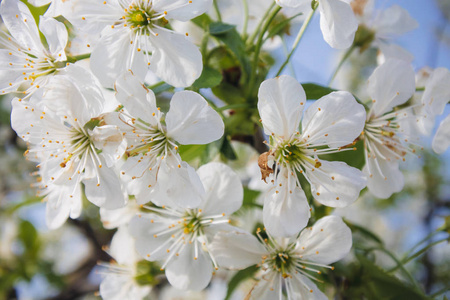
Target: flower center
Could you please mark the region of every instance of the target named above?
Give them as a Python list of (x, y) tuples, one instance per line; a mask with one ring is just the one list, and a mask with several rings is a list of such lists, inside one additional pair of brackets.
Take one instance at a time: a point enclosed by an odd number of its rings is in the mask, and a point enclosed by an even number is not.
[(151, 21), (151, 14), (146, 11), (141, 9), (137, 7), (134, 7), (133, 9), (129, 11), (129, 13), (127, 17), (127, 21), (132, 25), (130, 26), (139, 27), (146, 26), (150, 25)]

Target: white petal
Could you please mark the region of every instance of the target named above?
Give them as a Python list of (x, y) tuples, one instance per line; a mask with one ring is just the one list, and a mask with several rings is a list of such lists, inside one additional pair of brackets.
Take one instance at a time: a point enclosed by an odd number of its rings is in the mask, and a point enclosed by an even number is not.
[(296, 234), (307, 225), (310, 215), (310, 209), (305, 194), (300, 188), (296, 186), (295, 181), (290, 174), (289, 177), (283, 169), (280, 173), (284, 172), (286, 174), (279, 174), (277, 182), (280, 186), (274, 186), (267, 194), (265, 198), (263, 210), (263, 219), (265, 227), (270, 234), (277, 237), (289, 237)]
[(159, 0), (154, 2), (153, 9), (158, 12), (168, 11), (167, 12), (166, 18), (172, 18), (181, 21), (185, 22), (190, 20), (208, 11), (212, 4), (212, 0), (198, 0), (194, 1), (184, 0)]
[[(66, 2), (59, 8), (65, 18), (69, 20), (72, 25), (81, 31), (93, 34), (100, 34), (105, 27), (113, 25), (116, 22), (123, 16), (123, 10), (117, 1), (108, 1), (106, 5), (102, 1), (82, 0), (71, 0)], [(127, 31), (131, 32), (131, 30), (126, 27)]]
[(169, 32), (165, 30), (155, 29), (152, 30), (159, 35), (158, 36), (150, 35), (149, 38), (152, 44), (155, 48), (150, 59), (150, 69), (156, 73), (162, 80), (175, 87), (186, 87), (191, 85), (201, 74), (203, 66), (202, 61), (202, 56), (198, 48), (188, 40), (186, 36), (173, 32)]
[(432, 147), (435, 152), (439, 154), (443, 153), (447, 150), (450, 145), (450, 115), (448, 115), (440, 124), (438, 128), (435, 136), (432, 142)]
[(135, 240), (131, 235), (128, 230), (127, 226), (123, 226), (118, 229), (112, 238), (110, 247), (108, 252), (117, 262), (117, 263), (121, 265), (132, 266), (138, 261), (134, 246)]
[(296, 8), (300, 6), (305, 4), (306, 3), (310, 4), (310, 1), (308, 0), (275, 0), (275, 1), (279, 6), (283, 7)]
[(105, 159), (107, 167), (112, 167), (116, 161), (120, 159), (124, 153), (127, 145), (126, 141), (123, 137), (122, 133), (117, 126), (113, 125), (96, 126), (90, 135), (91, 142), (92, 141), (96, 148), (102, 150), (101, 154)]
[[(12, 104), (11, 119), (11, 127), (16, 131), (17, 135), (23, 139), (23, 140), (32, 144), (40, 144), (47, 130), (47, 123), (39, 119), (43, 114), (45, 108), (42, 107), (42, 103), (34, 103), (40, 99), (35, 98), (31, 98), (29, 102), (24, 101), (14, 98), (11, 103)], [(45, 121), (47, 120), (45, 117)]]
[(450, 100), (450, 71), (445, 68), (438, 68), (433, 71), (425, 86), (425, 90), (422, 97), (422, 102), (425, 106), (424, 111), (429, 115), (439, 115), (443, 113), (446, 105)]
[(147, 89), (140, 79), (127, 70), (126, 72), (119, 76), (114, 86), (116, 93), (116, 99), (125, 106), (126, 110), (135, 118), (139, 118), (152, 125), (153, 126), (157, 126), (157, 122), (153, 115), (153, 113), (157, 114), (156, 99), (153, 91)]
[(368, 91), (374, 102), (371, 109), (372, 115), (376, 116), (380, 116), (387, 112), (391, 111), (393, 107), (397, 106), (406, 102), (415, 92), (415, 74), (411, 65), (401, 60), (392, 59), (388, 59), (384, 64), (376, 68), (368, 80)]
[(131, 219), (138, 213), (139, 207), (135, 201), (129, 201), (125, 207), (113, 210), (108, 210), (100, 207), (100, 215), (102, 223), (104, 228), (109, 229), (113, 229), (123, 225), (128, 224)]
[(306, 95), (301, 85), (293, 78), (283, 74), (282, 76), (266, 80), (260, 86), (258, 94), (258, 107), (265, 133), (268, 135), (274, 134), (287, 140), (293, 133), (297, 132), (301, 118), (303, 107), (306, 102)]
[[(43, 96), (43, 100), (47, 107), (52, 110), (63, 120), (69, 122), (73, 125), (76, 118), (78, 126), (83, 126), (94, 117), (98, 117), (102, 110), (104, 100), (99, 87), (94, 84), (96, 81), (90, 73), (82, 68), (72, 65), (66, 68), (66, 75), (56, 76), (52, 77), (47, 84), (47, 88)], [(89, 85), (84, 81), (92, 79)], [(57, 102), (57, 107), (53, 104)], [(66, 116), (71, 117), (66, 119)]]
[(311, 191), (315, 199), (326, 206), (337, 207), (344, 207), (349, 205), (356, 201), (360, 192), (366, 185), (366, 179), (363, 173), (358, 169), (348, 166), (345, 162), (336, 161), (328, 162), (330, 161), (319, 160), (321, 166), (313, 171), (309, 169), (306, 169), (306, 174), (311, 182)]
[(366, 117), (366, 113), (364, 108), (361, 104), (357, 103), (354, 97), (350, 93), (341, 91), (331, 93), (314, 102), (305, 112), (302, 122), (302, 136), (307, 140), (310, 145), (319, 144), (326, 144), (330, 147), (339, 147), (350, 144), (360, 135), (364, 128)]
[(34, 19), (27, 6), (22, 2), (18, 0), (3, 0), (1, 3), (0, 14), (5, 25), (12, 36), (20, 46), (30, 48), (33, 53), (43, 53), (44, 49), (40, 40), (38, 29)]
[(134, 217), (130, 222), (129, 227), (129, 232), (135, 239), (136, 251), (144, 258), (151, 261), (155, 261), (164, 259), (168, 255), (165, 247), (161, 248), (161, 251), (152, 252), (158, 249), (162, 245), (167, 242), (167, 240), (171, 236), (158, 236), (159, 233), (166, 230), (171, 225), (173, 221), (169, 219), (165, 219), (155, 214), (143, 214)]
[(122, 28), (120, 29), (108, 29), (104, 31), (100, 40), (93, 51), (90, 58), (90, 64), (92, 71), (100, 81), (103, 86), (110, 88), (112, 88), (116, 79), (122, 74), (131, 69), (134, 75), (143, 80), (147, 71), (148, 67), (144, 56), (143, 51), (137, 51), (137, 47), (132, 44), (133, 40), (133, 33), (127, 28)]
[(312, 227), (304, 229), (297, 241), (295, 252), (303, 256), (302, 259), (328, 265), (344, 258), (349, 252), (352, 246), (352, 236), (351, 231), (346, 224), (342, 221), (341, 217), (335, 216), (326, 216), (317, 221)]
[(294, 294), (292, 299), (313, 300), (327, 300), (328, 298), (315, 284), (314, 282), (309, 279), (309, 278), (298, 273), (293, 275), (292, 279), (288, 279), (292, 287), (293, 294)]
[(283, 279), (281, 273), (275, 271), (269, 270), (257, 283), (249, 293), (251, 295), (250, 299), (253, 300), (274, 300), (272, 299), (282, 300), (283, 290), (283, 285), (282, 283)]
[(218, 113), (212, 109), (204, 98), (200, 95), (191, 91), (182, 91), (174, 94), (171, 101), (169, 110), (166, 116), (167, 131), (167, 135), (182, 144), (207, 144), (219, 139), (224, 134), (224, 124)]
[(105, 277), (100, 285), (99, 290), (100, 295), (103, 300), (130, 300), (145, 299), (149, 294), (151, 290), (151, 286), (141, 286), (137, 284), (134, 280), (131, 270), (130, 273), (124, 274), (118, 274), (110, 273)]
[(127, 202), (127, 197), (122, 188), (122, 185), (119, 179), (114, 170), (104, 166), (101, 168), (96, 168), (99, 175), (99, 181), (96, 177), (84, 180), (86, 197), (89, 201), (98, 206), (108, 209), (115, 209), (120, 208), (125, 206)]
[[(46, 209), (46, 223), (49, 229), (56, 229), (63, 225), (70, 215), (73, 214), (71, 217), (75, 218), (79, 216), (80, 208), (82, 204), (81, 193), (81, 189), (79, 185), (75, 183), (75, 185), (65, 186), (61, 186), (53, 185), (49, 187), (50, 191), (46, 198), (47, 202)], [(72, 212), (73, 209), (77, 210)]]
[(243, 188), (239, 177), (231, 168), (224, 164), (215, 162), (212, 162), (200, 167), (197, 171), (206, 193), (205, 197), (199, 207), (202, 209), (205, 214), (213, 215), (225, 213), (227, 216), (230, 215), (236, 211), (241, 207), (243, 199)]
[(383, 199), (389, 198), (393, 193), (399, 192), (403, 189), (404, 183), (404, 178), (402, 173), (399, 169), (398, 161), (389, 161), (381, 159), (375, 158), (369, 158), (363, 170), (366, 175), (367, 179), (367, 186), (370, 192), (377, 197)]
[(352, 45), (358, 25), (357, 20), (349, 4), (341, 0), (321, 0), (319, 5), (320, 17), (320, 27), (325, 41), (332, 47), (338, 49), (346, 49)]
[(408, 63), (410, 63), (414, 60), (414, 56), (408, 51), (401, 47), (395, 44), (389, 43), (383, 40), (379, 40), (381, 39), (375, 41), (374, 45), (375, 45), (379, 48), (386, 59), (390, 59), (390, 58), (403, 60), (404, 61)]
[(195, 208), (200, 204), (205, 193), (203, 186), (197, 174), (193, 168), (185, 162), (178, 163), (179, 157), (178, 159), (170, 155), (165, 158), (161, 164), (158, 174), (157, 184), (161, 190), (165, 192), (166, 199), (157, 199), (161, 204), (168, 205), (176, 205), (185, 208)]
[(167, 267), (165, 273), (168, 280), (171, 285), (179, 289), (186, 290), (202, 290), (208, 285), (212, 277), (213, 268), (211, 260), (208, 255), (204, 251), (200, 249), (197, 257), (195, 258), (194, 244), (187, 244), (186, 246), (179, 256), (174, 256), (172, 260)]
[(376, 33), (376, 36), (380, 38), (393, 38), (401, 35), (414, 29), (418, 27), (417, 21), (410, 16), (407, 10), (404, 9), (397, 5), (392, 6), (379, 12), (376, 18), (373, 22), (373, 27)]
[(210, 249), (218, 263), (222, 267), (230, 269), (243, 269), (256, 264), (261, 263), (263, 256), (268, 255), (268, 253), (264, 246), (257, 240), (257, 238), (249, 233), (240, 231), (235, 231), (231, 232), (220, 232), (215, 236), (213, 241), (210, 246)]
[(58, 61), (67, 61), (65, 50), (68, 40), (68, 33), (66, 28), (64, 24), (55, 20), (55, 19), (42, 16), (40, 18), (39, 29), (44, 35), (48, 44), (49, 50), (51, 55)]
[(39, 7), (50, 3), (51, 2), (53, 1), (51, 0), (28, 0), (29, 3), (36, 7)]

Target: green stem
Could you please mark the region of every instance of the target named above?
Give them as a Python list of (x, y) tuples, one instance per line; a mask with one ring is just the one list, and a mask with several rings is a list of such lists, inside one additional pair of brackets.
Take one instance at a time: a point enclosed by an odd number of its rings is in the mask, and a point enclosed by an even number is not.
[(345, 62), (350, 56), (356, 47), (354, 44), (353, 44), (346, 52), (340, 61), (331, 78), (328, 83), (328, 85), (329, 87), (337, 75), (339, 71)]
[[(282, 39), (283, 51), (284, 49), (285, 55), (288, 55), (288, 47), (285, 39), (283, 35)], [(289, 68), (291, 71), (293, 77), (296, 77), (295, 70), (292, 64), (292, 62), (289, 62)]]
[(409, 262), (417, 257), (421, 255), (427, 251), (432, 247), (442, 242), (447, 241), (448, 241), (448, 238), (445, 238), (431, 243), (422, 249), (410, 256), (401, 260), (398, 265), (394, 267), (387, 271), (388, 272), (392, 272), (396, 270), (400, 267), (400, 268), (405, 264)]
[(415, 280), (412, 276), (405, 268), (401, 262), (395, 257), (396, 256), (386, 249), (381, 247), (376, 247), (368, 249), (367, 250), (367, 251), (378, 250), (383, 252), (387, 254), (391, 259), (395, 261), (402, 271), (413, 285), (417, 291), (421, 291), (420, 287), (417, 284)]
[(432, 298), (434, 298), (450, 290), (450, 286), (447, 286), (442, 289), (436, 292), (429, 296)]
[(253, 42), (259, 32), (259, 30), (262, 26), (264, 22), (267, 18), (272, 9), (276, 6), (276, 3), (274, 1), (273, 4), (268, 8), (259, 22), (251, 36), (248, 38), (247, 43), (249, 45), (253, 44)]
[(247, 0), (241, 0), (243, 1), (244, 11), (244, 16), (243, 31), (243, 35), (242, 40), (243, 38), (244, 42), (247, 36), (248, 19), (249, 17), (248, 3)]
[(220, 11), (216, 0), (214, 0), (213, 3), (214, 9), (217, 15), (218, 21), (221, 22), (222, 22), (222, 19)]
[(276, 75), (276, 77), (280, 75), (284, 68), (288, 63), (291, 57), (295, 51), (305, 32), (317, 8), (317, 7), (313, 8), (302, 25), (302, 26), (295, 40), (291, 51), (288, 55), (286, 59), (278, 71)]
[(252, 68), (248, 87), (247, 92), (247, 97), (251, 95), (256, 79), (256, 75), (258, 66), (259, 56), (262, 46), (263, 38), (265, 33), (273, 20), (277, 14), (281, 9), (281, 7), (277, 7), (271, 14), (268, 18), (259, 36), (257, 41), (253, 59)]
[(90, 53), (86, 53), (88, 54), (84, 54), (75, 56), (68, 56), (67, 58), (67, 62), (72, 63), (74, 63), (78, 61), (90, 58), (91, 54)]

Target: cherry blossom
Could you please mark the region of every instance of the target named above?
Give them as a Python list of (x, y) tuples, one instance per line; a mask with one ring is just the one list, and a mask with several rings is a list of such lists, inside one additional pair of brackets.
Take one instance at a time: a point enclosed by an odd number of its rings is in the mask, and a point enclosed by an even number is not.
[(394, 108), (407, 102), (415, 92), (415, 83), (414, 72), (411, 65), (402, 60), (388, 59), (385, 63), (377, 68), (370, 77), (368, 81), (368, 90), (372, 100), (372, 104), (368, 113), (363, 137), (365, 144), (366, 165), (363, 170), (368, 178), (368, 187), (370, 192), (379, 198), (386, 198), (402, 189), (404, 184), (403, 176), (399, 169), (398, 160), (405, 160), (406, 153), (412, 153), (416, 151), (410, 148), (410, 143), (417, 143), (418, 137), (417, 132), (411, 125), (411, 121), (415, 122), (416, 118), (410, 106), (398, 110)]
[(112, 87), (117, 77), (122, 73), (130, 69), (138, 76), (143, 79), (148, 69), (154, 72), (163, 80), (176, 87), (184, 87), (189, 86), (200, 76), (202, 69), (202, 58), (199, 49), (188, 40), (185, 33), (180, 34), (166, 28), (169, 19), (174, 19), (185, 22), (207, 11), (213, 0), (202, 0), (192, 1), (184, 0), (168, 1), (138, 0), (102, 1), (78, 0), (77, 4), (70, 13), (63, 14), (69, 21), (81, 30), (92, 33), (101, 33), (101, 37), (94, 49), (91, 56), (91, 67), (94, 73), (105, 87)]
[(0, 90), (2, 94), (19, 91), (25, 86), (22, 98), (27, 99), (41, 87), (45, 86), (51, 75), (57, 74), (61, 69), (65, 67), (67, 58), (65, 52), (65, 48), (68, 41), (68, 34), (65, 25), (53, 19), (44, 16), (40, 16), (39, 29), (45, 37), (48, 45), (48, 48), (43, 45), (40, 39), (38, 28), (34, 18), (25, 4), (18, 0), (6, 0), (1, 2), (0, 13), (4, 23), (8, 29), (9, 34), (0, 31), (0, 43), (5, 48), (0, 50)]
[(177, 142), (181, 144), (205, 144), (217, 140), (223, 135), (224, 127), (222, 119), (208, 104), (204, 98), (195, 92), (183, 91), (175, 93), (170, 103), (170, 108), (163, 121), (163, 114), (157, 106), (154, 93), (144, 87), (137, 77), (127, 72), (118, 79), (115, 86), (117, 92), (116, 99), (125, 106), (121, 111), (109, 115), (105, 117), (106, 122), (120, 126), (128, 143), (126, 151), (127, 160), (121, 168), (122, 177), (127, 183), (129, 193), (135, 195), (138, 203), (143, 204), (152, 201), (159, 205), (170, 204), (174, 203), (186, 207), (195, 207), (201, 202), (201, 196), (204, 192), (195, 170), (179, 157)]
[(47, 225), (51, 228), (59, 227), (66, 220), (69, 215), (73, 218), (78, 217), (81, 212), (81, 182), (83, 182), (87, 199), (96, 205), (111, 209), (122, 207), (126, 202), (121, 183), (113, 168), (114, 162), (118, 160), (124, 152), (126, 147), (126, 142), (116, 125), (104, 125), (101, 116), (104, 99), (101, 90), (95, 86), (95, 79), (88, 71), (74, 65), (65, 68), (65, 74), (52, 77), (49, 81), (44, 91), (42, 99), (34, 96), (28, 102), (16, 97), (12, 102), (13, 107), (11, 117), (12, 126), (19, 136), (30, 144), (26, 153), (29, 159), (39, 162), (40, 185), (47, 200)]
[(130, 231), (136, 240), (136, 249), (141, 256), (150, 261), (160, 261), (170, 283), (178, 289), (200, 290), (205, 288), (210, 282), (214, 267), (217, 271), (217, 264), (213, 255), (209, 250), (209, 244), (217, 232), (222, 231), (238, 230), (229, 224), (229, 216), (241, 207), (243, 198), (243, 188), (238, 176), (227, 165), (212, 162), (201, 167), (197, 171), (206, 192), (205, 196), (197, 207), (188, 209), (177, 206), (163, 206), (162, 208), (145, 206), (151, 213), (143, 213), (131, 220)]
[[(270, 233), (276, 236), (290, 236), (308, 224), (309, 212), (306, 198), (297, 177), (297, 173), (303, 174), (310, 184), (312, 193), (315, 199), (322, 204), (334, 207), (344, 207), (354, 202), (357, 198), (361, 189), (365, 187), (366, 180), (360, 171), (342, 162), (331, 162), (318, 159), (320, 155), (349, 150), (354, 150), (353, 143), (363, 130), (366, 116), (364, 107), (356, 102), (353, 96), (347, 92), (334, 92), (314, 102), (305, 112), (302, 120), (303, 107), (306, 103), (306, 95), (301, 85), (289, 75), (263, 81), (259, 90), (258, 108), (265, 133), (270, 136), (270, 149), (265, 159), (266, 171), (275, 173), (276, 177), (272, 182), (273, 187), (266, 197), (264, 208), (264, 223)], [(300, 120), (302, 129), (299, 131)]]
[[(246, 299), (328, 299), (324, 293), (312, 282), (320, 280), (316, 276), (321, 274), (321, 268), (335, 269), (330, 264), (344, 258), (349, 252), (352, 246), (352, 236), (350, 230), (340, 217), (334, 216), (328, 216), (319, 220), (311, 227), (303, 229), (298, 238), (275, 238), (268, 234), (268, 238), (264, 239), (261, 234), (261, 229), (257, 231), (257, 238), (249, 233), (243, 232), (221, 232), (216, 235), (211, 245), (211, 249), (220, 266), (236, 270), (243, 269), (256, 264), (260, 269), (258, 282), (254, 285)], [(282, 296), (285, 290), (286, 297)]]

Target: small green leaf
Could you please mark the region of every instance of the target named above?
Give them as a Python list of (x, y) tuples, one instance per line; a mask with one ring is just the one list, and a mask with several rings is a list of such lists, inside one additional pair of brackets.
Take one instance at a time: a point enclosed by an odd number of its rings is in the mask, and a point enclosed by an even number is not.
[(206, 14), (203, 14), (191, 20), (194, 24), (202, 28), (203, 28), (206, 32), (209, 27), (209, 25), (212, 21), (210, 17)]
[(229, 136), (224, 136), (223, 138), (223, 142), (220, 149), (220, 153), (224, 155), (227, 159), (232, 160), (236, 160), (237, 158), (237, 156), (232, 146), (228, 137)]
[(374, 241), (379, 244), (383, 245), (383, 241), (375, 234), (369, 230), (361, 226), (354, 224), (347, 220), (344, 220), (344, 221), (350, 229), (351, 229), (352, 233), (359, 232), (366, 237)]
[(361, 255), (356, 256), (361, 264), (362, 270), (362, 276), (361, 281), (365, 287), (364, 292), (365, 298), (371, 300), (387, 299), (398, 300), (409, 300), (413, 299), (422, 300), (426, 300), (431, 299), (411, 286), (405, 284), (396, 277), (387, 273), (373, 262)]
[(204, 66), (203, 69), (201, 76), (193, 83), (193, 87), (198, 89), (203, 88), (212, 88), (220, 84), (222, 80), (222, 74), (218, 71), (217, 70), (207, 66)]
[(227, 30), (226, 32), (214, 35), (219, 41), (223, 42), (236, 57), (240, 63), (243, 73), (249, 74), (251, 69), (249, 60), (245, 50), (245, 44), (240, 35), (235, 28)]
[(312, 83), (304, 83), (302, 85), (305, 91), (307, 99), (310, 100), (316, 100), (332, 92), (336, 91), (337, 90), (331, 88)]
[(244, 194), (243, 207), (257, 207), (262, 208), (262, 206), (260, 204), (256, 203), (256, 200), (261, 193), (260, 191), (252, 190), (246, 187), (244, 187)]
[(207, 145), (179, 145), (179, 153), (183, 161), (190, 162), (197, 158), (199, 158), (205, 151), (207, 147)]
[(216, 35), (225, 33), (235, 28), (237, 26), (220, 22), (214, 22), (209, 24), (209, 31), (211, 35)]
[(227, 294), (224, 300), (229, 300), (234, 290), (238, 287), (241, 282), (251, 277), (257, 272), (259, 268), (255, 266), (252, 266), (245, 269), (239, 271), (233, 276), (229, 282), (228, 287)]

